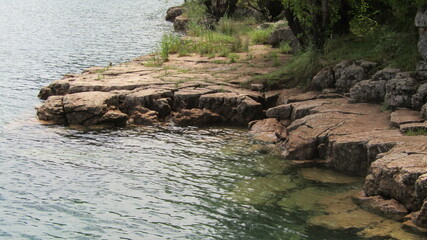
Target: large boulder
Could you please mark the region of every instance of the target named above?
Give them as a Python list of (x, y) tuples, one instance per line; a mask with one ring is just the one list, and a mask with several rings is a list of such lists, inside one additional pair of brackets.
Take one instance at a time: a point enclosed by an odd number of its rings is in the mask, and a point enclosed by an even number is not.
[(333, 69), (335, 76), (335, 80), (336, 80), (335, 84), (337, 89), (342, 92), (348, 92), (356, 83), (366, 79), (369, 79), (369, 75), (371, 71), (375, 68), (377, 64), (375, 63), (362, 60), (355, 61), (344, 61), (336, 65)]
[(351, 101), (354, 102), (382, 102), (384, 99), (386, 93), (385, 91), (386, 85), (386, 81), (384, 80), (377, 81), (371, 80), (364, 80), (362, 81), (357, 83), (350, 89), (350, 93)]
[(385, 80), (387, 81), (392, 79), (396, 77), (397, 75), (397, 74), (401, 72), (401, 70), (396, 68), (386, 68), (377, 72), (373, 75), (372, 80), (378, 81), (381, 80)]
[(274, 118), (282, 120), (287, 119), (288, 119), (291, 117), (292, 109), (292, 105), (290, 104), (284, 104), (275, 107), (269, 108), (266, 112), (266, 116), (269, 118)]
[(313, 78), (311, 82), (311, 88), (315, 90), (321, 90), (331, 88), (335, 88), (335, 77), (333, 69), (329, 67), (327, 67), (318, 72)]
[(301, 46), (298, 40), (295, 36), (292, 31), (289, 27), (277, 27), (271, 34), (268, 40), (268, 43), (274, 47), (278, 47), (282, 42), (288, 43), (291, 48), (291, 53), (294, 53), (298, 51), (301, 47)]
[(422, 106), (426, 103), (427, 103), (427, 83), (423, 83), (425, 84), (420, 85), (417, 90), (415, 94), (413, 95), (411, 100), (412, 102), (412, 108), (417, 109), (415, 110), (420, 110)]
[(416, 69), (416, 73), (418, 78), (423, 79), (427, 79), (427, 61), (419, 61), (417, 64)]
[(385, 103), (391, 107), (399, 107), (412, 108), (412, 96), (416, 93), (418, 86), (418, 82), (411, 77), (405, 75), (401, 75), (387, 82), (386, 87)]

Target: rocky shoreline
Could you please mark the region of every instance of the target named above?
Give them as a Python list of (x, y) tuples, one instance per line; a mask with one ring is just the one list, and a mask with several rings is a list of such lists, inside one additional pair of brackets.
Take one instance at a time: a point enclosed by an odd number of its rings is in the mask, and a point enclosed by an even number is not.
[[(265, 92), (262, 85), (252, 84), (249, 90), (240, 86), (253, 76), (270, 72), (275, 68), (272, 59), (268, 59), (269, 47), (257, 45), (251, 47), (249, 53), (239, 53), (239, 61), (231, 63), (227, 58), (210, 58), (193, 55), (182, 57), (173, 54), (161, 67), (148, 66), (153, 56), (144, 56), (130, 62), (104, 68), (90, 68), (79, 74), (66, 75), (63, 79), (54, 82), (40, 91), (39, 97), (45, 101), (37, 110), (38, 118), (46, 123), (91, 126), (95, 125), (114, 126), (139, 125), (205, 125), (222, 123), (248, 125), (255, 139), (276, 144), (281, 150), (286, 159), (300, 166), (323, 166), (346, 173), (366, 176), (363, 191), (353, 196), (354, 201), (361, 207), (403, 223), (405, 227), (423, 234), (427, 233), (427, 136), (409, 136), (408, 132), (427, 131), (427, 84), (424, 80), (422, 72), (417, 76), (401, 72), (397, 69), (385, 69), (375, 72), (376, 64), (368, 61), (345, 61), (331, 68), (322, 69), (313, 79), (313, 91), (307, 93), (297, 89), (289, 89)], [(389, 111), (374, 102), (383, 102), (394, 111)], [(280, 61), (285, 62), (290, 56), (279, 54)]]

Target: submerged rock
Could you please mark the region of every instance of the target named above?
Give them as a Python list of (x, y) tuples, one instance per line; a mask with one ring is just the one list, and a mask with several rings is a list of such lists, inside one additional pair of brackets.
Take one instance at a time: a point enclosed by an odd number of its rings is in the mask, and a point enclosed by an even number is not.
[(362, 182), (362, 178), (357, 177), (353, 177), (327, 169), (309, 168), (304, 168), (299, 170), (299, 172), (305, 179), (318, 182), (325, 183), (343, 184), (360, 183)]
[(255, 177), (247, 180), (243, 180), (237, 183), (235, 188), (231, 194), (231, 198), (235, 201), (254, 205), (272, 203), (276, 201), (278, 197), (280, 192), (284, 192), (296, 188), (296, 183), (293, 182), (289, 176), (283, 175), (272, 175), (265, 177)]
[(297, 209), (307, 211), (319, 210), (318, 203), (317, 202), (319, 198), (325, 197), (330, 195), (330, 192), (323, 191), (318, 188), (313, 187), (309, 187), (302, 190), (298, 190), (287, 195), (279, 201), (277, 203), (280, 207), (286, 210), (293, 211)]

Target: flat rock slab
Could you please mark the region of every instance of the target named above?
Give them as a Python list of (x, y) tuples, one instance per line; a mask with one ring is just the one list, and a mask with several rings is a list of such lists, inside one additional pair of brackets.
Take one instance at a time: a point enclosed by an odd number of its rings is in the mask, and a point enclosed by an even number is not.
[(424, 122), (419, 111), (415, 111), (408, 109), (399, 109), (391, 113), (390, 119), (390, 123), (392, 127), (399, 128), (402, 124), (415, 123), (419, 123)]

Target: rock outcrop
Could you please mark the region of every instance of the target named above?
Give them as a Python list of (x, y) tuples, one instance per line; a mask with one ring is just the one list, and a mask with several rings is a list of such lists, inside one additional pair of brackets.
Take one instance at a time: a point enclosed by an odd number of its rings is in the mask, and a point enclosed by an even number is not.
[[(147, 67), (143, 64), (151, 60), (149, 56), (140, 58), (125, 64), (103, 68), (91, 68), (78, 75), (69, 75), (41, 89), (39, 97), (47, 100), (37, 110), (37, 114), (40, 120), (57, 124), (75, 124), (87, 126), (101, 124), (117, 125), (136, 124), (152, 125), (159, 124), (168, 124), (170, 120), (182, 125), (195, 125), (216, 123), (229, 123), (246, 124), (251, 121), (265, 118), (264, 107), (273, 104), (278, 99), (278, 95), (270, 95), (266, 97), (258, 91), (246, 90), (225, 81), (223, 76), (217, 73), (221, 63), (213, 63), (219, 59), (212, 59), (196, 57), (180, 57), (176, 56), (170, 56), (170, 61), (165, 63), (166, 67)], [(260, 70), (245, 63), (235, 63), (235, 70), (220, 70), (227, 73), (228, 79), (234, 79), (241, 75), (242, 68), (248, 73)], [(260, 49), (258, 54), (263, 54), (268, 49)], [(202, 68), (198, 69), (196, 65), (203, 62)]]

